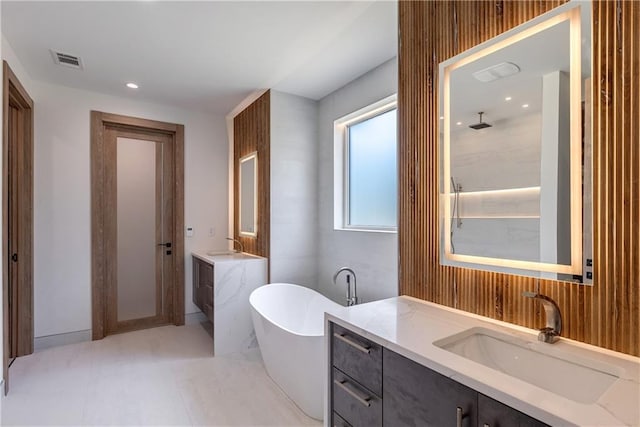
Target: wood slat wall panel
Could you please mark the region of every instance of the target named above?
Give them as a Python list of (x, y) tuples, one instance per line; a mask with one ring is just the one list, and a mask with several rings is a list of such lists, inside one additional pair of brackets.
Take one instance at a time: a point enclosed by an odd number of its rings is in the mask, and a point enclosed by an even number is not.
[[(234, 118), (234, 237), (242, 242), (246, 252), (269, 258), (270, 211), (270, 91), (267, 91), (260, 97)], [(258, 155), (258, 170), (257, 237), (244, 237), (239, 235), (239, 171), (238, 164), (241, 157), (257, 151)]]
[(400, 28), (398, 105), (399, 113), (399, 186), (399, 293), (532, 328), (543, 327), (544, 320), (540, 306), (521, 296), (522, 291), (535, 289), (536, 285), (559, 304), (565, 320), (563, 336), (637, 356), (640, 356), (640, 189), (640, 107), (639, 62), (640, 2), (594, 0), (592, 4), (593, 16), (593, 100), (591, 109), (593, 128), (593, 156), (594, 286), (581, 286), (568, 283), (444, 266), (439, 265), (438, 198), (438, 63), (562, 4), (563, 0), (546, 1), (524, 0), (520, 1), (477, 1), (399, 2), (399, 24)]

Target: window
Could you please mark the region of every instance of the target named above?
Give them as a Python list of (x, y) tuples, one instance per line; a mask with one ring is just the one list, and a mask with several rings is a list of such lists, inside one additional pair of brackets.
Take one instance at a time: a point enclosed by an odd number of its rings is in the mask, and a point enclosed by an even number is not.
[(336, 229), (372, 231), (395, 231), (397, 226), (397, 118), (396, 99), (395, 95), (335, 121), (335, 158), (334, 162), (335, 194), (334, 225)]

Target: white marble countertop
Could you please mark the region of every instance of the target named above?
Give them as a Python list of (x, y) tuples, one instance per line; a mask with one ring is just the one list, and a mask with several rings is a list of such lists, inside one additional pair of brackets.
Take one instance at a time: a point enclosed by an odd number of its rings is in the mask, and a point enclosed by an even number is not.
[(593, 404), (578, 403), (435, 346), (434, 342), (474, 327), (483, 327), (515, 335), (530, 341), (536, 341), (537, 331), (479, 316), (410, 297), (402, 296), (346, 308), (337, 312), (325, 314), (325, 319), (346, 327), (402, 355), (520, 411), (553, 426), (575, 425), (586, 426), (640, 425), (640, 358), (635, 357), (562, 338), (555, 344), (539, 344), (555, 346), (554, 349), (570, 349), (576, 357), (614, 365), (620, 369), (621, 377)]
[(191, 255), (206, 262), (212, 264), (219, 262), (239, 261), (256, 260), (261, 260), (265, 258), (254, 255), (242, 252), (220, 251), (193, 251)]

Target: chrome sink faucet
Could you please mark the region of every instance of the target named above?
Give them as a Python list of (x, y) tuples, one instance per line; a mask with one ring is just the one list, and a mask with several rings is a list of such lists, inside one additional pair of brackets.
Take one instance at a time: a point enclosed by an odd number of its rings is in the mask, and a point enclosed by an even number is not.
[[(340, 273), (344, 271), (347, 272), (346, 280), (347, 284), (347, 292), (346, 296), (347, 302), (347, 306), (352, 306), (358, 304), (356, 281), (356, 274), (351, 268), (347, 267), (343, 267), (336, 271), (333, 277), (333, 282), (335, 286), (337, 279)], [(353, 291), (352, 293), (351, 286), (351, 276), (353, 276)]]
[(547, 343), (554, 343), (559, 339), (562, 329), (562, 319), (560, 310), (557, 304), (550, 297), (534, 292), (523, 292), (523, 296), (539, 300), (541, 302), (545, 312), (546, 318), (546, 326), (539, 331), (538, 340)]
[(226, 240), (233, 241), (233, 242), (238, 244), (240, 248), (240, 251), (238, 251), (242, 253), (244, 252), (244, 248), (242, 242), (236, 239), (229, 237), (227, 237)]

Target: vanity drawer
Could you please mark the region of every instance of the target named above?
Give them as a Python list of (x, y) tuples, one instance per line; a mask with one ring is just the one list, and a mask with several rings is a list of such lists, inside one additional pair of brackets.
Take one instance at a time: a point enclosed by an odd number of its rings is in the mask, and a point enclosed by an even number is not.
[(332, 419), (333, 419), (332, 423), (332, 427), (352, 427), (348, 422), (341, 417), (334, 411), (332, 414)]
[[(333, 367), (332, 384), (332, 408), (340, 417), (350, 425), (354, 427), (362, 426), (367, 427), (382, 426), (382, 400), (365, 387), (354, 380), (337, 369)], [(334, 416), (334, 424), (336, 419)]]
[(213, 286), (213, 265), (199, 260), (198, 265), (198, 276), (199, 286)]
[(199, 293), (198, 298), (202, 305), (202, 306), (207, 305), (213, 306), (213, 287), (208, 285), (203, 285), (205, 286), (201, 286), (197, 289), (198, 295)]
[(335, 324), (332, 324), (332, 360), (333, 366), (337, 368), (379, 396), (382, 396), (382, 347), (379, 345), (366, 339), (355, 333)]

